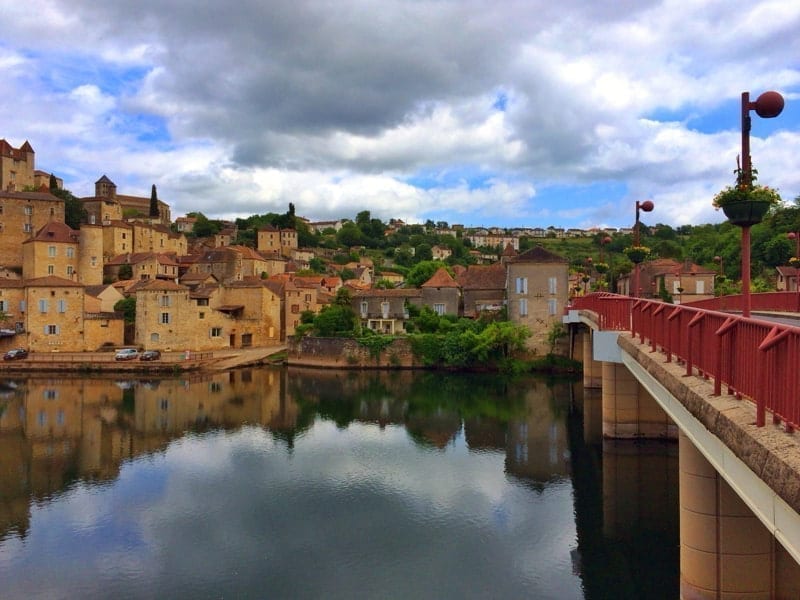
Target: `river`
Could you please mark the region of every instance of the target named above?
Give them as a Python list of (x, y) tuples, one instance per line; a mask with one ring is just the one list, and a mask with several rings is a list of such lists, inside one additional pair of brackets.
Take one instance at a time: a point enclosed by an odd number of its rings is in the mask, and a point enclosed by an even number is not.
[(4, 379), (0, 389), (0, 597), (13, 599), (58, 598), (499, 598), (575, 599), (678, 598), (677, 445), (669, 443), (602, 442), (598, 398), (578, 384), (531, 378), (402, 371), (361, 372), (279, 368), (260, 368), (178, 378), (127, 380), (97, 377)]

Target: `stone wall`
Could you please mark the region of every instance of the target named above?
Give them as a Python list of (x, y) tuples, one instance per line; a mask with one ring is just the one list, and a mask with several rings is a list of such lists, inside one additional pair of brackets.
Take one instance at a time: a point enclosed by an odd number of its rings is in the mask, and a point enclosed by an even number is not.
[(309, 337), (295, 338), (287, 338), (288, 365), (296, 365), (335, 368), (419, 368), (423, 366), (414, 359), (408, 339), (397, 339), (376, 354), (369, 348), (350, 338), (331, 338)]

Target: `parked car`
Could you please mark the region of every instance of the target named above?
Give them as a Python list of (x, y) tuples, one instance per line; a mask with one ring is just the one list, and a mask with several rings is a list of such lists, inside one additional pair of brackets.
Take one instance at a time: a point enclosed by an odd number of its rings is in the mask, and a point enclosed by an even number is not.
[(28, 351), (23, 348), (15, 348), (6, 352), (3, 357), (4, 360), (15, 360), (24, 359), (28, 357)]
[(133, 360), (137, 358), (139, 354), (137, 350), (133, 348), (124, 348), (118, 350), (115, 354), (115, 360), (120, 361)]
[(139, 359), (141, 361), (153, 361), (161, 359), (161, 352), (158, 350), (147, 350), (140, 354)]

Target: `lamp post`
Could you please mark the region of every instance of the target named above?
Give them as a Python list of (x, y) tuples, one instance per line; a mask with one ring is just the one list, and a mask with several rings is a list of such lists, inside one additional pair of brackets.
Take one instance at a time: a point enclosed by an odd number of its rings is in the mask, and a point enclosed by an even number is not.
[(714, 262), (719, 264), (719, 268), (718, 277), (720, 276), (724, 276), (723, 259), (721, 256), (715, 256), (713, 259)]
[(800, 232), (789, 232), (786, 237), (791, 240), (796, 240), (795, 262), (794, 266), (795, 270), (795, 285), (797, 293), (797, 311), (800, 312)]
[(600, 262), (604, 262), (604, 246), (612, 242), (612, 238), (608, 236), (604, 236), (600, 241)]
[[(775, 118), (782, 112), (784, 105), (784, 99), (780, 94), (774, 91), (768, 91), (761, 94), (754, 102), (750, 102), (749, 92), (742, 92), (741, 99), (741, 169), (739, 170), (737, 183), (739, 187), (751, 188), (753, 183), (752, 164), (750, 153), (750, 143), (749, 139), (751, 127), (750, 111), (754, 109), (761, 118)], [(742, 226), (741, 248), (742, 294), (743, 302), (742, 315), (749, 319), (751, 310), (750, 283), (750, 225)]]
[[(635, 221), (634, 230), (634, 247), (640, 247), (640, 211), (651, 212), (654, 208), (654, 203), (649, 200), (644, 201), (636, 201)], [(641, 294), (639, 278), (640, 278), (640, 263), (636, 262), (634, 265), (634, 273), (633, 282), (634, 286), (633, 293), (634, 297), (639, 297)]]

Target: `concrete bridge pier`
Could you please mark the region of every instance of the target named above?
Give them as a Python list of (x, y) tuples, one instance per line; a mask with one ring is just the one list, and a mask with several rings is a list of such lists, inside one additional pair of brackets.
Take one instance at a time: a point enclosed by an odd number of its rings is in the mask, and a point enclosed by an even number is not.
[(677, 427), (655, 400), (623, 364), (615, 362), (602, 362), (602, 396), (603, 436), (607, 438), (620, 439), (642, 438), (651, 439), (675, 439), (677, 435)]
[(603, 363), (598, 360), (595, 360), (593, 352), (593, 334), (591, 329), (583, 329), (576, 337), (576, 344), (580, 344), (582, 354), (580, 359), (583, 363), (583, 387), (590, 389), (599, 388), (603, 385)]
[(712, 465), (682, 432), (679, 437), (679, 482), (681, 597), (685, 600), (731, 598), (754, 600), (774, 598), (773, 589), (775, 546), (774, 538), (725, 480), (717, 472)]

